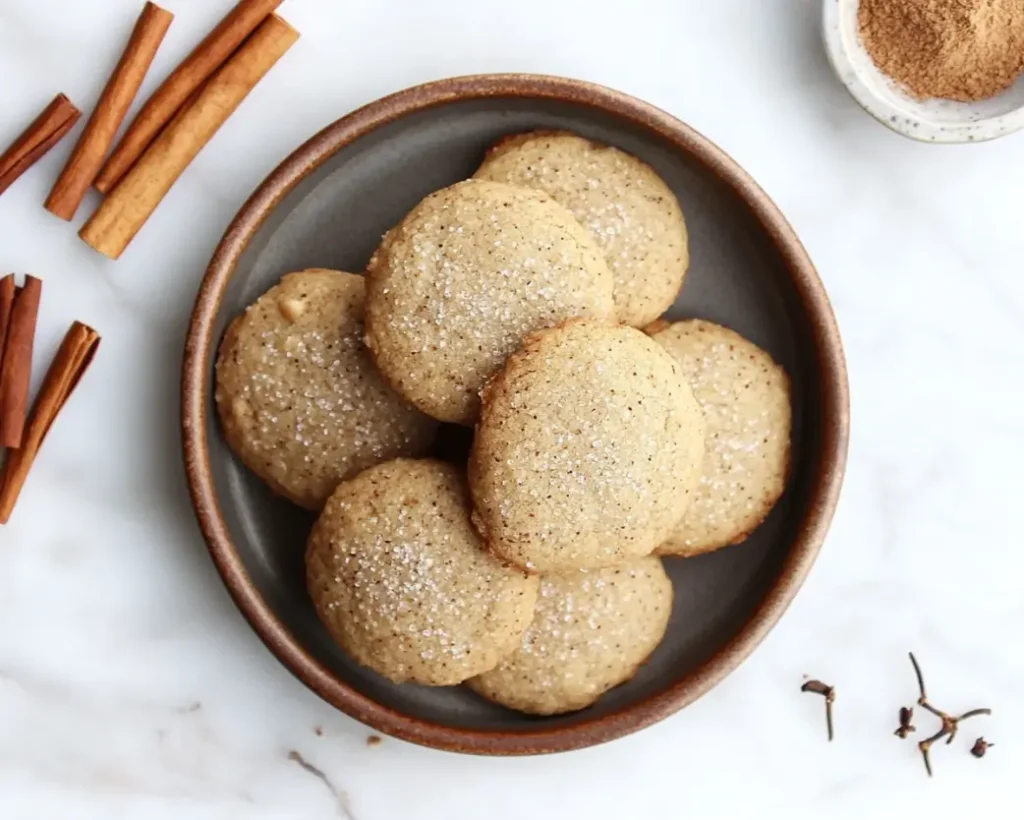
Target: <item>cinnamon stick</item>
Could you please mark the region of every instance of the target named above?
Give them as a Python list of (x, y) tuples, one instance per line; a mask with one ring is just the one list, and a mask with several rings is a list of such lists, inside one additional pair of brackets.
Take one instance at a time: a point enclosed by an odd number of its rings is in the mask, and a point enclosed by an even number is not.
[(36, 324), (41, 297), (42, 281), (32, 276), (26, 276), (24, 285), (17, 293), (11, 309), (3, 352), (3, 360), (0, 366), (0, 447), (15, 448), (21, 446), (23, 431), (25, 425)]
[(131, 105), (173, 18), (173, 14), (148, 1), (137, 21), (126, 48), (105, 87), (93, 113), (45, 204), (46, 209), (62, 219), (69, 220), (73, 217), (85, 194), (95, 178), (126, 114)]
[(3, 353), (5, 345), (9, 323), (10, 315), (17, 290), (13, 274), (8, 274), (0, 280), (0, 369), (2, 369)]
[(71, 103), (65, 95), (60, 93), (49, 104), (18, 137), (0, 157), (0, 195), (30, 167), (50, 150), (75, 125), (81, 114), (78, 108)]
[(189, 97), (214, 73), (257, 26), (281, 4), (282, 0), (241, 0), (177, 67), (151, 96), (134, 119), (96, 178), (94, 185), (101, 193), (109, 192), (137, 160), (161, 130), (187, 102)]
[(7, 274), (0, 282), (0, 378), (2, 374), (4, 352), (11, 314), (18, 289), (15, 283), (14, 274)]
[(10, 451), (0, 477), (0, 524), (7, 523), (35, 458), (49, 430), (94, 357), (100, 338), (94, 329), (76, 321), (68, 331), (42, 383), (27, 426), (22, 448)]
[(265, 20), (206, 84), (189, 107), (181, 110), (110, 193), (79, 233), (80, 237), (96, 250), (113, 259), (117, 259), (150, 216), (184, 170), (262, 78), (299, 37), (298, 32), (278, 16), (272, 15)]

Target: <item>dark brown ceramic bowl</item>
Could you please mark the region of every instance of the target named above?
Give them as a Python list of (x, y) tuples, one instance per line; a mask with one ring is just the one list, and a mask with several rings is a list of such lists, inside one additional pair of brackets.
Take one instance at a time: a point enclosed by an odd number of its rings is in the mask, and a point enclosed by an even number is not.
[[(822, 284), (797, 237), (765, 193), (722, 151), (667, 113), (623, 94), (588, 83), (544, 76), (494, 75), (452, 79), (409, 89), (368, 105), (324, 129), (286, 159), (243, 206), (215, 252), (197, 297), (184, 357), (183, 422), (186, 469), (197, 516), (213, 558), (235, 602), (270, 649), (303, 682), (337, 708), (381, 732), (442, 749), (489, 754), (525, 754), (569, 750), (613, 739), (665, 718), (709, 690), (745, 658), (776, 623), (808, 574), (830, 523), (842, 479), (848, 436), (848, 385), (839, 334)], [(730, 325), (770, 351), (793, 376), (795, 404), (794, 462), (788, 491), (776, 510), (745, 544), (692, 560), (667, 560), (677, 597), (667, 637), (635, 679), (605, 695), (595, 706), (575, 714), (541, 719), (527, 717), (484, 702), (466, 689), (394, 685), (350, 661), (331, 641), (316, 618), (304, 586), (303, 550), (312, 517), (275, 497), (233, 458), (219, 433), (212, 399), (215, 352), (226, 323), (286, 272), (316, 266), (361, 271), (382, 234), (427, 193), (471, 175), (488, 145), (504, 135), (537, 128), (571, 130), (623, 148), (651, 163), (679, 195), (690, 228), (692, 264), (685, 286), (669, 317), (700, 316)]]

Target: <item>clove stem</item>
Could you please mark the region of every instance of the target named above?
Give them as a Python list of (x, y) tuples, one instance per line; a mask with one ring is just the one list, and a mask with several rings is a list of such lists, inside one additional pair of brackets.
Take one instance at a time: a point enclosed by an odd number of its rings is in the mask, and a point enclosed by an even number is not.
[(935, 741), (942, 738), (946, 733), (945, 726), (934, 735), (918, 743), (922, 755), (928, 776), (932, 778), (933, 774), (930, 758), (930, 747)]
[(909, 652), (909, 657), (914, 669), (918, 683), (920, 692), (919, 703), (923, 706), (927, 696), (922, 672), (913, 652)]

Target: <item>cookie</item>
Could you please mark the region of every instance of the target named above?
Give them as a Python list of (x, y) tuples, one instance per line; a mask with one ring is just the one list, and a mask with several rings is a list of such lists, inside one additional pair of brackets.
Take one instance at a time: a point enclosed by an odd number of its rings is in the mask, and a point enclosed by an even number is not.
[(479, 414), (479, 389), (530, 332), (576, 316), (609, 317), (612, 313), (612, 275), (597, 244), (568, 211), (543, 193), (492, 182), (468, 180), (427, 196), (395, 229), (388, 232), (368, 267), (367, 341), (382, 372), (397, 391), (424, 412), (443, 421), (472, 424)]
[(370, 468), (342, 484), (333, 492), (311, 533), (306, 554), (307, 585), (318, 614), (331, 636), (359, 663), (396, 682), (408, 681), (428, 685), (453, 685), (488, 670), (517, 647), (532, 618), (538, 591), (537, 579), (504, 565), (483, 550), (469, 520), (469, 498), (464, 475), (458, 468), (440, 461), (399, 459)]
[(679, 202), (669, 187), (650, 166), (626, 152), (565, 132), (533, 132), (507, 137), (491, 148), (475, 177), (542, 190), (569, 209), (601, 246), (614, 276), (614, 296), (617, 319), (640, 328), (658, 317), (676, 300), (689, 264), (688, 233)]
[(705, 421), (676, 360), (644, 333), (629, 327), (579, 319), (532, 335), (483, 391), (483, 410), (470, 456), (469, 468), (475, 509), (473, 520), (490, 550), (503, 560), (539, 574), (606, 566), (651, 553), (665, 539), (680, 520), (698, 480), (703, 454)]
[(432, 444), (436, 423), (400, 398), (381, 377), (363, 343), (364, 277), (331, 270), (314, 269), (288, 274), (231, 323), (222, 342), (216, 367), (216, 402), (226, 440), (244, 464), (280, 494), (308, 509), (319, 509), (339, 482), (372, 465), (398, 456), (424, 454)]
[(728, 328), (704, 320), (686, 320), (655, 330), (653, 338), (676, 358), (704, 412), (707, 424), (706, 451), (699, 485), (687, 514), (660, 549), (658, 554), (692, 556), (743, 540), (763, 521), (784, 491), (788, 469), (791, 429), (791, 408), (789, 382), (786, 372), (766, 352)]
[(491, 670), (468, 681), (469, 687), (488, 699), (512, 709), (538, 715), (549, 715), (582, 709), (592, 704), (606, 691), (632, 678), (663, 638), (672, 609), (673, 588), (659, 558), (647, 557), (633, 560), (616, 567), (543, 576), (535, 614), (516, 651)]

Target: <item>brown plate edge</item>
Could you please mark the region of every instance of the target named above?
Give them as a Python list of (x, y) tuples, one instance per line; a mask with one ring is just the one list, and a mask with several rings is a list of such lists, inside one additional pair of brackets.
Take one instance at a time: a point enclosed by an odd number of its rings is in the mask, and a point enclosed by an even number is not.
[[(297, 149), (266, 178), (233, 219), (213, 256), (199, 288), (186, 339), (182, 373), (182, 426), (184, 459), (190, 495), (200, 527), (215, 564), (233, 600), (261, 639), (285, 666), (326, 701), (371, 728), (418, 744), (456, 752), (496, 755), (517, 755), (560, 752), (591, 746), (629, 734), (664, 719), (702, 696), (742, 663), (780, 619), (811, 569), (832, 520), (844, 475), (849, 437), (849, 387), (842, 343), (831, 305), (807, 252), (778, 208), (748, 174), (717, 146), (668, 113), (621, 92), (584, 81), (532, 74), (491, 74), (450, 78), (406, 89), (364, 106), (329, 125)], [(514, 733), (446, 727), (403, 714), (371, 700), (338, 679), (300, 646), (257, 592), (233, 544), (217, 499), (206, 438), (210, 361), (213, 354), (213, 329), (223, 293), (244, 250), (270, 213), (295, 185), (342, 147), (382, 125), (407, 114), (458, 100), (491, 97), (532, 97), (584, 104), (650, 129), (700, 161), (743, 199), (773, 240), (785, 260), (798, 295), (812, 321), (811, 336), (820, 365), (821, 441), (809, 511), (771, 590), (739, 633), (696, 670), (656, 695), (620, 711), (573, 726)]]

